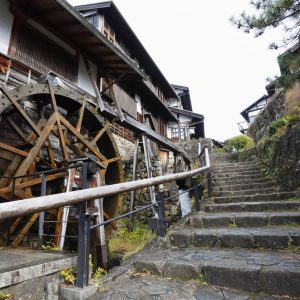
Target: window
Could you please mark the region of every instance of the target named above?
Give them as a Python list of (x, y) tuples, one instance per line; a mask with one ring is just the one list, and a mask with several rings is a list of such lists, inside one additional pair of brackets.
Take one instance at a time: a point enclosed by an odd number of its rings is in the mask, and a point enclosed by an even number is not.
[(115, 33), (114, 31), (109, 25), (106, 21), (104, 18), (104, 20), (103, 33), (110, 42), (115, 43)]
[(91, 15), (93, 16), (88, 16), (87, 19), (91, 24), (97, 28), (98, 28), (98, 22), (99, 24), (98, 20), (99, 22), (99, 16), (97, 15)]
[(185, 140), (187, 137), (186, 133), (186, 129), (185, 126), (180, 126), (180, 136), (179, 135), (179, 129), (178, 127), (172, 128), (171, 129), (171, 139), (177, 139), (178, 141), (179, 137), (180, 137), (180, 140)]

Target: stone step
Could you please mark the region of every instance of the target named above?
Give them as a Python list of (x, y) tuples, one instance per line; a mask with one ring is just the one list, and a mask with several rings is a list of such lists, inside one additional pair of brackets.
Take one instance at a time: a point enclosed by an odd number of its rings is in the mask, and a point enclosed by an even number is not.
[(217, 197), (210, 198), (215, 203), (222, 203), (243, 202), (251, 202), (270, 201), (283, 200), (297, 196), (298, 195), (293, 192), (275, 192), (277, 193), (272, 193), (258, 194), (254, 195), (252, 194), (240, 196)]
[(254, 178), (250, 180), (246, 178), (246, 179), (225, 178), (223, 178), (217, 181), (215, 180), (217, 179), (213, 178), (213, 183), (222, 186), (229, 186), (239, 184), (247, 184), (251, 183), (255, 184), (262, 183), (272, 183), (271, 178), (264, 177), (262, 178)]
[(191, 246), (200, 247), (205, 247), (244, 248), (256, 248), (273, 249), (271, 250), (291, 248), (292, 249), (300, 245), (300, 228), (284, 228), (272, 227), (270, 228), (229, 228), (207, 229), (184, 229), (171, 232), (169, 236), (170, 244), (175, 247), (184, 248)]
[(149, 255), (136, 259), (134, 264), (136, 272), (147, 272), (169, 278), (175, 278), (192, 279), (201, 278), (201, 280), (213, 285), (242, 289), (254, 292), (261, 292), (278, 295), (300, 296), (300, 254), (288, 252), (255, 251), (243, 250), (204, 250), (196, 248), (194, 249), (181, 249), (156, 251)]
[(252, 195), (269, 193), (276, 192), (276, 191), (273, 186), (268, 188), (252, 189), (248, 190), (244, 190), (226, 191), (218, 191), (214, 190), (213, 196), (216, 197), (225, 197), (240, 196), (252, 194)]
[(213, 186), (214, 191), (230, 191), (249, 190), (256, 189), (269, 188), (275, 185), (272, 185), (274, 184), (270, 182), (258, 183), (254, 183), (247, 181), (245, 182), (247, 183), (239, 184), (231, 184), (233, 185), (225, 184), (220, 185), (217, 183), (216, 182)]
[(245, 162), (235, 162), (233, 161), (224, 163), (220, 162), (220, 163), (212, 161), (211, 166), (216, 167), (243, 167), (252, 166), (256, 166), (256, 163), (251, 161)]
[(213, 171), (213, 177), (217, 179), (221, 180), (224, 178), (228, 178), (232, 179), (239, 178), (243, 179), (244, 178), (260, 178), (265, 177), (263, 173), (259, 171), (245, 171), (241, 172), (237, 172), (219, 173), (214, 173)]
[(199, 228), (226, 227), (256, 227), (273, 226), (282, 225), (291, 226), (295, 227), (300, 225), (300, 212), (239, 212), (223, 213), (205, 214), (201, 212), (188, 217), (187, 223), (193, 227)]
[(255, 202), (247, 202), (233, 203), (211, 204), (205, 206), (205, 212), (211, 212), (209, 213), (218, 212), (256, 212), (265, 211), (288, 210), (300, 210), (300, 201), (289, 201), (285, 200), (287, 201), (277, 201)]
[(255, 172), (260, 172), (262, 171), (258, 168), (254, 167), (246, 167), (242, 168), (211, 168), (212, 172), (215, 174), (221, 174), (226, 173), (224, 174), (231, 173), (240, 173), (248, 171), (253, 171), (251, 172), (257, 171)]

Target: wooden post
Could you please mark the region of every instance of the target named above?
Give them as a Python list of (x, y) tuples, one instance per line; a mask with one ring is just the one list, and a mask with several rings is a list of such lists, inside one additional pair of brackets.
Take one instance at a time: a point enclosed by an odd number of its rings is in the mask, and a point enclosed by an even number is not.
[(114, 90), (112, 85), (111, 90), (111, 96), (114, 102), (115, 106), (117, 110), (117, 112), (121, 122), (125, 121), (125, 117), (124, 116), (120, 105), (118, 100), (115, 95)]
[(174, 153), (174, 157), (173, 172), (174, 174), (177, 173), (177, 153)]
[[(133, 159), (133, 168), (132, 177), (132, 181), (135, 181), (136, 179), (136, 170), (137, 166), (138, 154), (139, 138), (137, 138), (135, 143)], [(134, 204), (135, 190), (131, 191), (130, 204), (130, 212), (132, 212), (134, 208)], [(132, 226), (133, 215), (130, 215), (130, 226)]]
[(94, 92), (95, 90), (96, 97), (99, 107), (99, 108), (102, 113), (105, 109), (105, 107), (100, 93), (98, 88), (94, 77), (93, 76), (92, 71), (90, 67), (90, 65), (87, 59), (85, 57), (84, 60), (88, 73), (90, 80), (93, 86)]
[[(147, 174), (148, 178), (152, 178), (152, 174), (151, 165), (150, 159), (147, 146), (147, 141), (145, 135), (142, 136), (142, 137), (144, 152), (145, 160), (146, 164)], [(150, 193), (151, 203), (156, 203), (156, 200), (154, 191), (154, 187), (152, 186), (150, 186), (149, 189)], [(157, 213), (156, 214), (157, 216)]]

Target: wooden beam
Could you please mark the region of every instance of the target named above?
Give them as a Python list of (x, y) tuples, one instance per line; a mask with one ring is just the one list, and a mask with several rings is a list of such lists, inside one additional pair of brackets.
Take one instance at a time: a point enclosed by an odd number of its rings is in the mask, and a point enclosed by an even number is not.
[(50, 160), (51, 166), (52, 168), (56, 168), (57, 166), (54, 158), (54, 154), (52, 150), (51, 145), (49, 138), (47, 140), (47, 152)]
[(20, 137), (23, 141), (26, 141), (26, 136), (20, 128), (16, 123), (11, 117), (7, 117), (6, 120), (12, 128)]
[(106, 109), (105, 108), (101, 95), (97, 86), (95, 78), (93, 76), (92, 69), (91, 71), (90, 65), (87, 59), (85, 57), (84, 60), (88, 73), (90, 80), (93, 86), (94, 92), (95, 90), (96, 97), (100, 111), (102, 112)]
[(28, 155), (28, 153), (24, 151), (14, 147), (1, 142), (0, 143), (0, 148), (8, 151), (15, 154), (23, 157), (27, 157)]
[(62, 116), (60, 116), (61, 120), (61, 121), (73, 135), (75, 135), (81, 143), (85, 145), (92, 153), (102, 161), (107, 160), (107, 158), (99, 151), (89, 142), (85, 139), (83, 135), (79, 132)]
[(76, 126), (76, 131), (77, 129), (80, 133), (82, 124), (84, 113), (84, 112), (86, 104), (86, 98), (84, 95), (83, 103), (81, 107), (79, 112), (77, 121)]
[(60, 144), (62, 148), (63, 156), (65, 160), (68, 160), (68, 153), (66, 147), (65, 141), (63, 133), (61, 126), (60, 117), (59, 117), (60, 115), (58, 111), (58, 109), (55, 97), (52, 86), (52, 85), (49, 79), (48, 82), (48, 84), (51, 97), (52, 107), (55, 114), (56, 120), (57, 125), (58, 129)]
[(107, 165), (111, 163), (116, 161), (121, 160), (121, 157), (113, 157), (115, 158), (108, 159), (104, 161), (101, 162), (102, 164)]
[(124, 122), (125, 120), (125, 118), (120, 105), (118, 100), (116, 96), (115, 97), (115, 93), (114, 90), (113, 85), (110, 90), (111, 92), (111, 98), (113, 99), (115, 106), (117, 110), (117, 112), (121, 122)]
[[(42, 182), (42, 178), (40, 177), (38, 178), (37, 178), (20, 183), (19, 183), (15, 185), (15, 189), (23, 189), (37, 185), (41, 183)], [(54, 174), (52, 175), (48, 175), (47, 174), (46, 179), (47, 183), (49, 181), (55, 180), (57, 179), (65, 176), (65, 172), (61, 172), (61, 173)], [(0, 189), (0, 193), (7, 193), (11, 192), (11, 187), (5, 187)]]
[(41, 148), (45, 142), (49, 135), (56, 121), (56, 115), (57, 114), (53, 113), (48, 120), (44, 128), (40, 134), (40, 135), (36, 141), (35, 146), (30, 150), (28, 154), (29, 154), (22, 163), (16, 173), (16, 176), (25, 175), (29, 168), (31, 164), (34, 160), (38, 154)]
[[(5, 177), (12, 177), (22, 162), (23, 160), (23, 158), (19, 156), (16, 156), (10, 164), (6, 170), (6, 172), (2, 175)], [(10, 179), (8, 178), (1, 178), (0, 181), (0, 187), (3, 187), (8, 185), (10, 181)]]
[(7, 89), (3, 87), (0, 87), (0, 89), (3, 93), (14, 106), (21, 115), (25, 120), (31, 128), (38, 136), (40, 135), (40, 131), (27, 114), (21, 106), (16, 100), (13, 96), (11, 96)]

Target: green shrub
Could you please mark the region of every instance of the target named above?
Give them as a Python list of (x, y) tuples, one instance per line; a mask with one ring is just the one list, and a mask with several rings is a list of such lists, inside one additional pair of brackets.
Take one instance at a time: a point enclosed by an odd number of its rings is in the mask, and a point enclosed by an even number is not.
[(300, 121), (300, 115), (287, 115), (285, 116), (280, 118), (274, 121), (268, 126), (267, 131), (267, 137), (271, 137), (277, 134), (281, 135), (282, 132), (289, 126), (291, 126), (296, 123)]
[(239, 135), (225, 141), (225, 145), (224, 147), (225, 151), (229, 152), (235, 149), (235, 150), (240, 151), (244, 149), (252, 148), (254, 146), (254, 142), (252, 138), (248, 136), (244, 135)]

